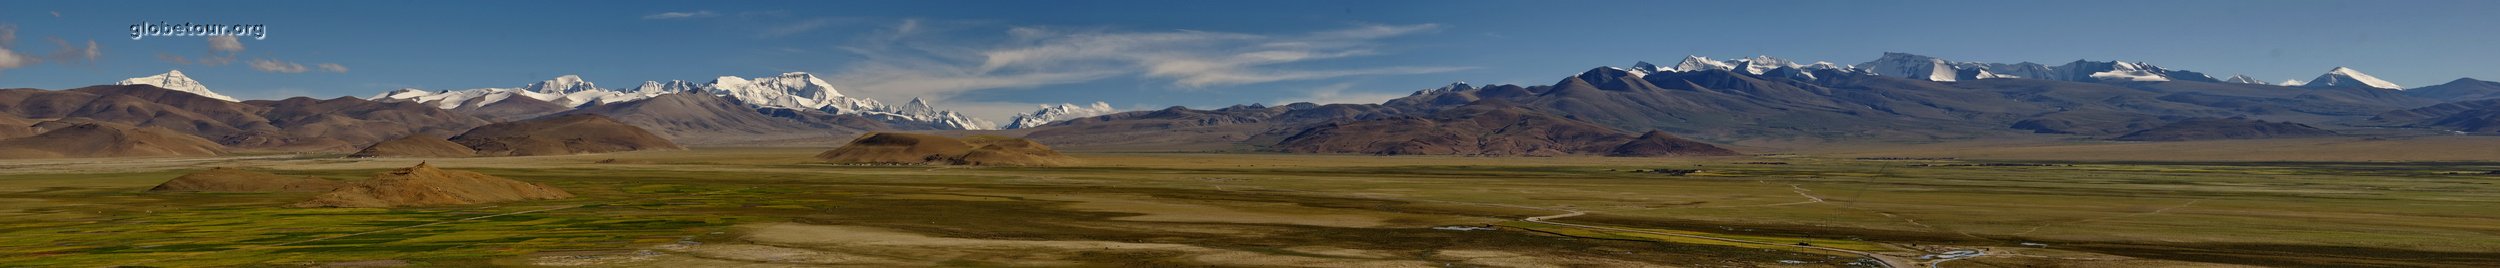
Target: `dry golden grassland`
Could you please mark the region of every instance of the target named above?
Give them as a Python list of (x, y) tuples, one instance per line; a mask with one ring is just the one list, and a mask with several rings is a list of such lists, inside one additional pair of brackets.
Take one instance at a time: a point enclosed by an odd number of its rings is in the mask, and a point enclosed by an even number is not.
[[(838, 166), (811, 162), (816, 148), (699, 148), (693, 150), (564, 156), (431, 159), (345, 159), (311, 156), (0, 163), (0, 226), (0, 266), (247, 266), (345, 264), (705, 267), (816, 265), (891, 266), (1055, 266), (1490, 267), (1795, 266), (1871, 265), (1862, 255), (1789, 246), (1797, 243), (1872, 253), (1923, 264), (1917, 257), (1960, 249), (1988, 254), (1936, 264), (1945, 267), (2030, 266), (2113, 267), (2172, 266), (2470, 266), (2500, 262), (2500, 184), (2494, 163), (2174, 162), (1927, 160), (1859, 160), (1879, 153), (1711, 158), (1528, 158), (1246, 154), (1074, 154), (1085, 164), (1065, 167)], [(348, 180), (419, 162), (562, 187), (580, 198), (473, 206), (394, 209), (280, 209), (308, 194), (144, 194), (139, 191), (183, 173), (220, 165)], [(1593, 229), (1518, 220), (1572, 211), (1588, 213), (1549, 222), (1616, 228)], [(1676, 176), (1634, 170), (1697, 169), (1698, 173)], [(1438, 230), (1450, 226), (1494, 226), (1496, 230)]]

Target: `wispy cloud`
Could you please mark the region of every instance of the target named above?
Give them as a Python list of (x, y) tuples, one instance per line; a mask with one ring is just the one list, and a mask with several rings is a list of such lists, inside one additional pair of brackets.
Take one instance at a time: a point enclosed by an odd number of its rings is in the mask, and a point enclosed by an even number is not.
[[(155, 58), (166, 63), (187, 65), (196, 64), (216, 66), (235, 62), (246, 48), (235, 36), (210, 36), (205, 38), (210, 50), (210, 55), (193, 58), (174, 54), (158, 53)], [(245, 65), (256, 71), (275, 73), (302, 73), (316, 71), (336, 73), (347, 73), (350, 68), (334, 63), (320, 63), (309, 67), (303, 64), (272, 58), (258, 58), (245, 61)], [(92, 41), (87, 50), (90, 55), (96, 54)]]
[(31, 57), (31, 56), (18, 53), (12, 50), (15, 39), (16, 26), (12, 24), (0, 24), (0, 70), (19, 68), (36, 63), (40, 60)]
[(187, 65), (196, 63), (196, 64), (216, 66), (231, 63), (237, 59), (236, 55), (245, 50), (245, 46), (235, 36), (211, 36), (205, 38), (211, 52), (210, 55), (200, 56), (195, 60), (184, 56), (160, 53), (156, 56), (158, 60), (170, 63)]
[(758, 35), (758, 37), (769, 38), (783, 37), (813, 31), (831, 25), (834, 19), (826, 18), (817, 18), (805, 20), (768, 28)]
[(1337, 104), (1341, 103), (1362, 104), (1376, 104), (1407, 95), (1387, 92), (1347, 92), (1356, 86), (1353, 82), (1332, 84), (1315, 88), (1305, 91), (1304, 95), (1275, 100), (1275, 104), (1286, 104), (1300, 102), (1309, 102), (1319, 104)]
[(63, 62), (93, 62), (101, 57), (101, 51), (98, 43), (92, 40), (85, 42), (83, 46), (60, 38), (48, 38), (60, 48), (48, 56), (51, 60)]
[[(923, 34), (947, 29), (919, 20), (907, 20), (844, 49), (865, 58), (828, 77), (838, 84), (886, 94), (906, 94), (941, 98), (970, 91), (1077, 83), (1117, 77), (1135, 77), (1162, 80), (1183, 89), (1365, 76), (1434, 73), (1464, 70), (1472, 67), (1409, 66), (1308, 67), (1306, 63), (1378, 55), (1389, 49), (1384, 39), (1438, 30), (1435, 24), (1397, 25), (1361, 25), (1348, 28), (1290, 34), (1259, 34), (1182, 30), (1160, 31), (1122, 31), (1044, 27), (1008, 27), (1002, 36), (989, 39), (967, 40), (960, 35)], [(1332, 97), (1372, 97), (1346, 93)]]
[(705, 18), (719, 16), (714, 12), (706, 10), (696, 10), (698, 11), (676, 12), (667, 12), (648, 15), (642, 17), (642, 19), (651, 20), (691, 19), (696, 18)]
[(233, 53), (245, 50), (245, 48), (236, 36), (211, 36), (204, 38), (210, 45), (211, 50), (217, 52)]
[(256, 70), (264, 72), (285, 73), (302, 73), (310, 70), (301, 64), (267, 59), (254, 59), (246, 62), (250, 67)]
[(1467, 67), (1388, 66), (1326, 69), (1281, 67), (1286, 64), (1376, 55), (1383, 39), (1439, 29), (1435, 24), (1411, 25), (1365, 25), (1351, 28), (1285, 36), (1195, 31), (1147, 32), (1065, 32), (1040, 28), (1021, 28), (1010, 31), (1021, 38), (1035, 40), (1028, 46), (983, 52), (986, 58), (980, 71), (1032, 70), (1080, 65), (1140, 70), (1145, 77), (1172, 79), (1175, 85), (1192, 88), (1370, 75), (1417, 74), (1463, 70)]

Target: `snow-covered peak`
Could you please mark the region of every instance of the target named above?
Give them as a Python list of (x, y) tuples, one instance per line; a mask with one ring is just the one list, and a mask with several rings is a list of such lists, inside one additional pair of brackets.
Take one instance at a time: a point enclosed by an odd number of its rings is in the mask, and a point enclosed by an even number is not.
[(1951, 63), (1942, 59), (1921, 55), (1893, 52), (1886, 52), (1881, 58), (1857, 66), (1879, 75), (1900, 77), (1932, 81), (1955, 81), (1957, 70)]
[(649, 94), (662, 94), (700, 90), (701, 86), (689, 81), (679, 80), (672, 80), (667, 82), (651, 81), (647, 81), (640, 85), (630, 90), (629, 92)]
[(2088, 77), (2104, 80), (2127, 81), (2171, 81), (2168, 77), (2154, 69), (2146, 68), (2140, 64), (2123, 61), (2111, 61), (2110, 70), (2090, 73)]
[(1701, 56), (1693, 55), (1687, 57), (1676, 65), (1673, 71), (1682, 72), (1688, 72), (1714, 69), (1719, 70), (1731, 70), (1735, 67), (1727, 63), (1714, 60)]
[(896, 112), (908, 115), (932, 115), (938, 113), (923, 99), (915, 96), (913, 99), (895, 110), (898, 111)]
[(708, 91), (746, 101), (758, 105), (802, 109), (821, 109), (830, 106), (844, 106), (836, 108), (855, 110), (869, 107), (871, 103), (837, 103), (842, 95), (826, 82), (810, 74), (794, 72), (770, 77), (763, 77), (750, 80), (734, 76), (720, 76), (702, 87)]
[(2352, 86), (2401, 90), (2401, 86), (2377, 78), (2347, 67), (2337, 67), (2303, 85), (2310, 87), (2335, 87)]
[(2270, 83), (2268, 83), (2243, 74), (2237, 74), (2224, 81), (2228, 83), (2249, 84), (2256, 84), (2265, 85)]
[(380, 100), (383, 99), (405, 99), (421, 97), (436, 94), (436, 92), (415, 88), (402, 88), (383, 93), (368, 99)]
[(1613, 65), (1608, 65), (1608, 70), (1623, 70), (1623, 73), (1629, 73), (1635, 78), (1648, 78), (1649, 73), (1645, 73), (1645, 70), (1638, 70), (1638, 68), (1613, 68)]
[(735, 76), (719, 76), (707, 83), (706, 82), (706, 87), (714, 89), (721, 89), (724, 87), (729, 87), (750, 88), (754, 86), (752, 82), (743, 78)]
[(2053, 68), (2055, 76), (2047, 78), (2057, 80), (2091, 82), (2100, 81), (2168, 81), (2172, 80), (2163, 70), (2142, 64), (2123, 61), (2098, 61), (2078, 60)]
[(2299, 80), (2293, 79), (2288, 79), (2277, 85), (2286, 86), (2303, 86), (2305, 83)]
[[(403, 88), (376, 96), (373, 100), (380, 101), (403, 101), (427, 104), (440, 109), (474, 108), (489, 105), (516, 97), (537, 99), (564, 104), (560, 101), (570, 100), (568, 95), (532, 92), (517, 88), (485, 88), (449, 91), (429, 91), (413, 88)], [(606, 91), (593, 91), (582, 95), (593, 95)]]
[(1809, 70), (1853, 70), (1855, 67), (1840, 65), (1825, 61), (1818, 61), (1813, 63), (1801, 65), (1800, 69)]
[(185, 92), (206, 97), (228, 101), (239, 101), (234, 98), (213, 92), (197, 81), (190, 78), (178, 70), (171, 70), (166, 73), (126, 79), (116, 83), (116, 85), (135, 85), (142, 84), (156, 86), (162, 88)]
[(793, 72), (771, 77), (756, 78), (751, 80), (734, 76), (721, 76), (701, 87), (706, 91), (731, 97), (757, 105), (798, 109), (824, 109), (830, 106), (837, 110), (874, 110), (883, 106), (871, 100), (846, 98), (826, 82), (810, 74), (797, 72)]
[(926, 100), (917, 97), (900, 107), (886, 106), (866, 98), (835, 97), (830, 104), (819, 110), (844, 114), (856, 114), (875, 119), (888, 120), (889, 123), (900, 121), (946, 129), (960, 129), (975, 130), (996, 129), (997, 125), (992, 122), (963, 115), (957, 112), (938, 110)]
[(1760, 75), (1770, 70), (1783, 67), (1800, 67), (1802, 66), (1791, 61), (1767, 56), (1756, 56), (1756, 57), (1734, 60), (1736, 63), (1732, 64), (1733, 67), (1750, 74)]
[(1465, 82), (1462, 81), (1449, 84), (1442, 87), (1429, 89), (1419, 90), (1409, 96), (1420, 95), (1425, 95), (1438, 94), (1476, 90), (1473, 86)]
[(1673, 71), (1671, 70), (1661, 70), (1660, 67), (1649, 62), (1643, 61), (1639, 61), (1633, 65), (1632, 69), (1642, 72), (1647, 73), (1658, 73), (1664, 71)]
[[(1064, 103), (1056, 105), (1041, 105), (1039, 110), (1029, 113), (1021, 113), (1014, 116), (1009, 124), (1004, 126), (1003, 129), (1012, 129), (1038, 127), (1052, 122), (1111, 114), (1119, 112), (1105, 102), (1096, 102), (1086, 106)], [(1452, 84), (1463, 87), (1464, 83)]]
[(758, 78), (751, 81), (757, 85), (784, 91), (797, 96), (824, 99), (822, 98), (844, 97), (835, 88), (825, 81), (811, 74), (803, 72), (790, 72), (771, 77)]
[(564, 75), (552, 79), (527, 85), (523, 89), (528, 91), (540, 93), (565, 94), (592, 91), (605, 91), (605, 89), (599, 88), (593, 83), (584, 80), (577, 75)]

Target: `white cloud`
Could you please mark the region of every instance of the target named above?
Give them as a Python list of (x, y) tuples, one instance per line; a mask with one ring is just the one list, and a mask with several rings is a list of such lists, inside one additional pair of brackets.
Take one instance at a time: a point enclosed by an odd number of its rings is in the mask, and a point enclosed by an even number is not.
[[(864, 58), (827, 77), (838, 85), (866, 92), (942, 99), (968, 91), (1078, 83), (1125, 76), (1165, 80), (1177, 87), (1196, 88), (1365, 76), (1434, 73), (1464, 70), (1472, 67), (1415, 66), (1308, 67), (1303, 63), (1378, 55), (1386, 48), (1382, 39), (1430, 31), (1440, 28), (1434, 24), (1400, 25), (1365, 25), (1342, 29), (1279, 35), (1180, 30), (1139, 32), (1043, 27), (1009, 27), (1002, 36), (975, 41), (924, 33), (947, 30), (942, 26), (919, 20), (905, 20), (889, 30), (862, 39), (857, 45), (842, 48)], [(1330, 93), (1331, 100), (1377, 97), (1361, 94)]]
[(28, 55), (20, 54), (12, 50), (10, 46), (15, 40), (15, 34), (16, 26), (12, 24), (0, 24), (0, 70), (24, 67), (40, 61)]
[(33, 64), (36, 60), (25, 55), (19, 54), (4, 47), (0, 47), (0, 69), (7, 69), (18, 68)]
[(852, 91), (869, 97), (883, 99), (906, 99), (919, 96), (940, 102), (963, 92), (988, 89), (1023, 88), (1097, 80), (1127, 73), (1119, 70), (1093, 70), (1075, 69), (1040, 72), (990, 73), (977, 71), (973, 65), (978, 50), (969, 45), (928, 43), (913, 37), (914, 33), (933, 26), (914, 20), (908, 20), (860, 41), (857, 46), (838, 48), (843, 51), (863, 57), (825, 78), (841, 87), (866, 90)]
[(254, 59), (246, 62), (255, 70), (266, 72), (287, 73), (302, 73), (308, 71), (308, 68), (300, 64), (266, 59)]
[(231, 53), (244, 51), (245, 47), (241, 44), (236, 36), (210, 36), (205, 38), (213, 51)]
[(1329, 70), (1226, 70), (1207, 71), (1202, 73), (1189, 73), (1177, 82), (1181, 85), (1194, 87), (1212, 85), (1250, 84), (1282, 81), (1320, 79), (1353, 76), (1417, 74), (1435, 73), (1468, 70), (1474, 67), (1408, 67), (1402, 66), (1359, 69)]
[(1276, 100), (1273, 104), (1287, 104), (1299, 102), (1309, 102), (1317, 104), (1338, 104), (1342, 103), (1355, 104), (1378, 104), (1393, 99), (1406, 96), (1406, 94), (1383, 92), (1346, 92), (1354, 87), (1354, 83), (1338, 83), (1307, 90), (1303, 96), (1285, 98)]
[(1401, 66), (1332, 69), (1312, 69), (1279, 67), (1285, 64), (1375, 55), (1381, 39), (1438, 29), (1436, 24), (1370, 25), (1298, 35), (1281, 36), (1197, 31), (1150, 32), (1136, 33), (1094, 32), (1059, 33), (1050, 29), (1024, 28), (1010, 30), (1017, 38), (1034, 40), (1031, 45), (983, 52), (985, 59), (979, 71), (1051, 69), (1083, 66), (1138, 70), (1147, 77), (1172, 79), (1175, 85), (1192, 88), (1369, 75), (1384, 75), (1446, 72), (1467, 69), (1463, 67), (1423, 67)]
[(649, 15), (642, 17), (642, 19), (651, 20), (685, 19), (715, 17), (719, 14), (706, 10), (696, 10), (698, 11), (680, 12), (666, 12)]
[(843, 87), (854, 88), (863, 88), (885, 96), (871, 96), (887, 98), (922, 96), (938, 99), (969, 91), (986, 89), (1023, 88), (1090, 81), (1114, 76), (1124, 73), (1115, 70), (1068, 71), (1064, 72), (1037, 72), (1010, 74), (986, 75), (964, 72), (950, 72), (911, 68), (907, 64), (885, 63), (863, 63), (849, 68), (839, 74), (827, 77)]
[(1436, 24), (1419, 24), (1415, 25), (1366, 25), (1353, 28), (1321, 32), (1314, 34), (1315, 39), (1324, 40), (1342, 40), (1373, 39), (1391, 37), (1427, 31), (1435, 30), (1440, 27)]
[(332, 63), (322, 63), (315, 66), (322, 71), (338, 73), (344, 73), (349, 71), (348, 68), (338, 64)]

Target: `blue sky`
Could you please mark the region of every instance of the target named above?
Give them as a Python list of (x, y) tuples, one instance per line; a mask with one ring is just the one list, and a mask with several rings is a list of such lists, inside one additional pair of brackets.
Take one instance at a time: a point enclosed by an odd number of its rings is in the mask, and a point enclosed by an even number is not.
[[(552, 1), (135, 2), (0, 2), (0, 30), (12, 36), (2, 45), (22, 60), (0, 63), (0, 88), (72, 88), (180, 69), (221, 93), (244, 98), (367, 96), (395, 88), (455, 89), (516, 86), (572, 73), (609, 88), (628, 88), (647, 80), (705, 81), (720, 75), (751, 77), (798, 71), (822, 75), (847, 94), (897, 102), (916, 96), (996, 121), (1040, 103), (1105, 101), (1129, 109), (1302, 101), (1373, 102), (1453, 82), (1544, 84), (1592, 67), (1646, 60), (1668, 64), (1690, 54), (1726, 58), (1767, 55), (1795, 60), (1857, 64), (1891, 50), (1965, 61), (2061, 63), (2078, 59), (2140, 61), (2223, 76), (2242, 73), (2270, 81), (2307, 80), (2336, 66), (2349, 66), (2408, 87), (2432, 85), (2460, 77), (2500, 79), (2498, 43), (2500, 1), (1571, 1), (807, 1), (725, 1), (679, 2)], [(201, 37), (128, 38), (129, 24), (155, 22), (267, 24), (269, 38), (220, 47)]]

